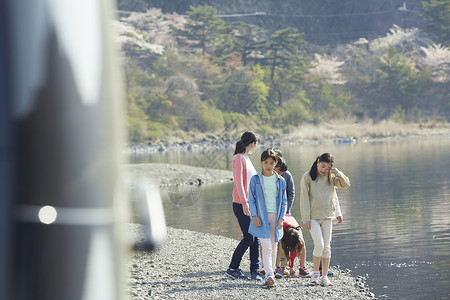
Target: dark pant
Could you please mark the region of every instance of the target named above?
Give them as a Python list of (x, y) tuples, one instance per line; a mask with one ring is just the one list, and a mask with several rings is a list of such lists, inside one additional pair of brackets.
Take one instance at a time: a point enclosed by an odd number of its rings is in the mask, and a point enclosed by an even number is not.
[(248, 233), (251, 217), (247, 216), (243, 213), (242, 205), (237, 203), (233, 202), (233, 210), (236, 217), (240, 226), (241, 230), (243, 234), (243, 238), (237, 246), (233, 254), (231, 262), (229, 268), (235, 269), (239, 268), (242, 258), (247, 249), (250, 248), (250, 272), (257, 271), (259, 268), (259, 239)]

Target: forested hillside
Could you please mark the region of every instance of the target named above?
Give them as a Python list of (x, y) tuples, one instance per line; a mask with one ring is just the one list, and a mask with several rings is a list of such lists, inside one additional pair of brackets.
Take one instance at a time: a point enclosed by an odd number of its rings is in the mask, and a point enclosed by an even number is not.
[[(392, 25), (386, 33), (326, 44), (313, 42), (296, 26), (285, 26), (290, 22), (278, 22), (277, 26), (265, 27), (219, 15), (217, 7), (205, 5), (191, 6), (182, 14), (165, 12), (159, 8), (152, 8), (140, 13), (119, 13), (119, 19), (114, 25), (121, 47), (127, 85), (128, 119), (130, 142), (144, 142), (164, 139), (171, 135), (182, 135), (188, 132), (216, 132), (225, 128), (257, 126), (262, 134), (273, 134), (280, 131), (289, 132), (304, 124), (346, 119), (356, 122), (368, 119), (376, 121), (393, 119), (398, 122), (447, 121), (450, 116), (449, 90), (450, 80), (449, 20), (444, 16), (450, 14), (450, 0), (424, 3), (423, 16), (417, 23), (425, 22), (423, 28), (405, 28), (398, 24)], [(253, 11), (247, 5), (235, 10), (227, 10), (218, 4), (224, 13)], [(119, 9), (129, 10), (124, 1), (119, 1)], [(190, 3), (194, 1), (166, 1)], [(132, 3), (148, 3), (143, 0)], [(243, 1), (235, 1), (236, 5)]]
[(422, 11), (422, 0), (380, 0), (376, 1), (370, 0), (346, 0), (342, 1), (328, 0), (285, 0), (281, 1), (267, 0), (192, 0), (188, 1), (148, 0), (118, 0), (118, 8), (122, 11), (144, 12), (150, 8), (161, 8), (163, 13), (177, 13), (185, 16), (192, 6), (207, 5), (214, 7), (222, 18), (227, 21), (241, 21), (264, 28), (270, 33), (288, 27), (293, 27), (304, 33), (305, 41), (318, 44), (341, 43), (364, 37), (386, 34), (394, 23), (405, 28), (414, 27), (421, 28), (425, 25), (420, 15)]

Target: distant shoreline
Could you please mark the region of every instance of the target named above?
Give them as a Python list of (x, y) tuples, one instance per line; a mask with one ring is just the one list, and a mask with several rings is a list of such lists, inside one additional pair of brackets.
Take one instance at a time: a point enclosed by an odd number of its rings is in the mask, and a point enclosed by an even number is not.
[[(142, 176), (152, 180), (161, 187), (189, 185), (218, 184), (225, 183), (229, 183), (233, 181), (232, 171), (228, 170), (214, 169), (177, 164), (159, 163), (141, 163), (137, 164), (125, 164), (125, 170), (134, 176)], [(230, 142), (220, 141), (222, 142), (203, 140), (199, 142), (187, 143), (141, 145), (133, 150), (128, 150), (130, 155), (144, 155), (161, 152), (181, 152), (190, 151), (194, 152), (211, 151), (232, 151), (234, 148), (234, 144)], [(450, 139), (450, 129), (445, 130), (431, 131), (434, 134), (421, 135), (374, 137), (367, 139), (356, 139), (356, 143), (402, 142), (400, 141), (431, 139)], [(277, 147), (299, 145), (328, 144), (338, 143), (337, 139), (317, 140), (302, 140), (300, 139), (290, 140), (262, 139), (262, 147)], [(165, 148), (162, 151), (161, 147)]]
[[(288, 134), (270, 135), (261, 137), (261, 143), (262, 147), (301, 145), (328, 144), (338, 143), (339, 140), (351, 138), (355, 139), (356, 143), (371, 143), (397, 141), (414, 140), (428, 138), (450, 138), (450, 123), (445, 123), (439, 125), (399, 124), (389, 121), (374, 124), (368, 123), (361, 124), (357, 123), (347, 124), (348, 123), (325, 124), (318, 126), (309, 125), (303, 126), (296, 131)], [(240, 137), (233, 137), (229, 134), (201, 134), (199, 133), (194, 136), (185, 137), (182, 139), (172, 138), (164, 141), (130, 144), (125, 147), (125, 153), (129, 155), (142, 155), (155, 153), (174, 152), (198, 152), (207, 150), (222, 149), (234, 149), (235, 142)], [(257, 129), (253, 130), (258, 134)]]

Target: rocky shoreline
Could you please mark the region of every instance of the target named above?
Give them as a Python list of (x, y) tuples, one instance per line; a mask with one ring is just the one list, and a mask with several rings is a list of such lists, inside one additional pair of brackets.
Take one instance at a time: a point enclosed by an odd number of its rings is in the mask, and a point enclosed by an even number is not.
[[(218, 136), (209, 134), (202, 138), (171, 142), (166, 141), (132, 144), (126, 145), (124, 149), (124, 154), (129, 155), (143, 155), (155, 153), (172, 152), (199, 152), (207, 150), (215, 150), (222, 151), (225, 149), (234, 149), (236, 139), (232, 138), (228, 135), (222, 135)], [(427, 138), (450, 138), (450, 128), (448, 125), (436, 128), (423, 128), (419, 130), (414, 128), (405, 129), (405, 132), (392, 133), (384, 132), (369, 135), (365, 134), (355, 138), (355, 142), (360, 143), (372, 143), (392, 141), (396, 141), (413, 140)], [(331, 144), (339, 142), (346, 139), (345, 135), (343, 136), (339, 135), (339, 131), (334, 132), (323, 133), (320, 139), (316, 137), (280, 136), (273, 136), (263, 137), (261, 143), (261, 148), (272, 147), (278, 147), (296, 145)], [(317, 128), (318, 133), (324, 130)]]
[[(170, 142), (133, 144), (127, 145), (124, 151), (126, 155), (141, 155), (166, 152), (200, 152), (206, 150), (215, 150), (222, 151), (225, 149), (234, 149), (235, 143), (237, 141), (227, 140), (221, 140), (214, 136), (209, 136), (206, 138), (190, 142), (180, 142), (168, 143)], [(295, 141), (285, 140), (281, 140), (274, 138), (267, 138), (261, 141), (261, 148), (270, 147), (313, 144), (324, 144), (337, 142), (337, 139), (330, 139), (318, 141), (314, 140), (299, 140)]]
[[(167, 238), (161, 247), (154, 252), (136, 251), (131, 253), (128, 262), (128, 273), (126, 293), (132, 299), (259, 299), (374, 299), (374, 294), (364, 285), (364, 278), (360, 277), (355, 278), (350, 275), (348, 270), (341, 270), (337, 267), (330, 268), (335, 274), (331, 279), (334, 285), (333, 287), (312, 286), (307, 278), (292, 277), (282, 278), (277, 281), (278, 287), (271, 289), (263, 288), (262, 283), (250, 280), (233, 280), (225, 275), (231, 255), (238, 241), (230, 238), (186, 230), (171, 228), (167, 228)], [(142, 226), (135, 224), (130, 224), (130, 232), (137, 241), (142, 240)], [(249, 264), (247, 255), (245, 255), (241, 265), (242, 270), (249, 276)], [(298, 265), (294, 265), (297, 270)]]
[(161, 187), (188, 185), (219, 184), (233, 181), (232, 171), (228, 170), (224, 170), (183, 165), (176, 164), (156, 163), (142, 163), (140, 164), (129, 164), (125, 165), (125, 169), (129, 177), (143, 177), (151, 180)]

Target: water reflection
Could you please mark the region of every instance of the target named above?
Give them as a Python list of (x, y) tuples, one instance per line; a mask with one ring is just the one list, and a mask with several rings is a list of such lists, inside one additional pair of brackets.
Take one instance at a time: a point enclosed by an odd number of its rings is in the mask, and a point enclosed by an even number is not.
[(200, 198), (203, 190), (201, 186), (197, 185), (191, 186), (179, 186), (163, 189), (162, 190), (163, 193), (162, 196), (166, 201), (177, 207), (185, 207), (192, 206), (196, 205)]
[[(391, 142), (372, 144), (340, 145), (317, 145), (290, 147), (281, 147), (298, 189), (302, 174), (307, 171), (317, 156), (324, 152), (331, 152), (335, 157), (336, 167), (343, 170), (353, 183), (350, 189), (338, 191), (345, 222), (334, 225), (332, 264), (338, 264), (342, 267), (351, 269), (355, 275), (370, 274), (366, 284), (372, 287), (376, 295), (393, 299), (450, 298), (450, 187), (448, 172), (450, 166), (449, 139), (429, 139), (405, 142)], [(176, 227), (240, 238), (240, 230), (231, 209), (231, 201), (232, 183), (213, 186), (203, 186), (201, 194), (195, 204), (190, 206), (177, 205), (166, 197), (164, 202), (168, 226)], [(156, 158), (150, 158), (175, 163), (188, 163), (199, 159), (194, 152), (184, 154), (164, 154)], [(307, 249), (307, 260), (311, 259), (313, 246), (309, 233), (305, 233)], [(293, 215), (300, 220), (298, 190), (293, 207)], [(258, 169), (259, 153), (250, 157)]]

